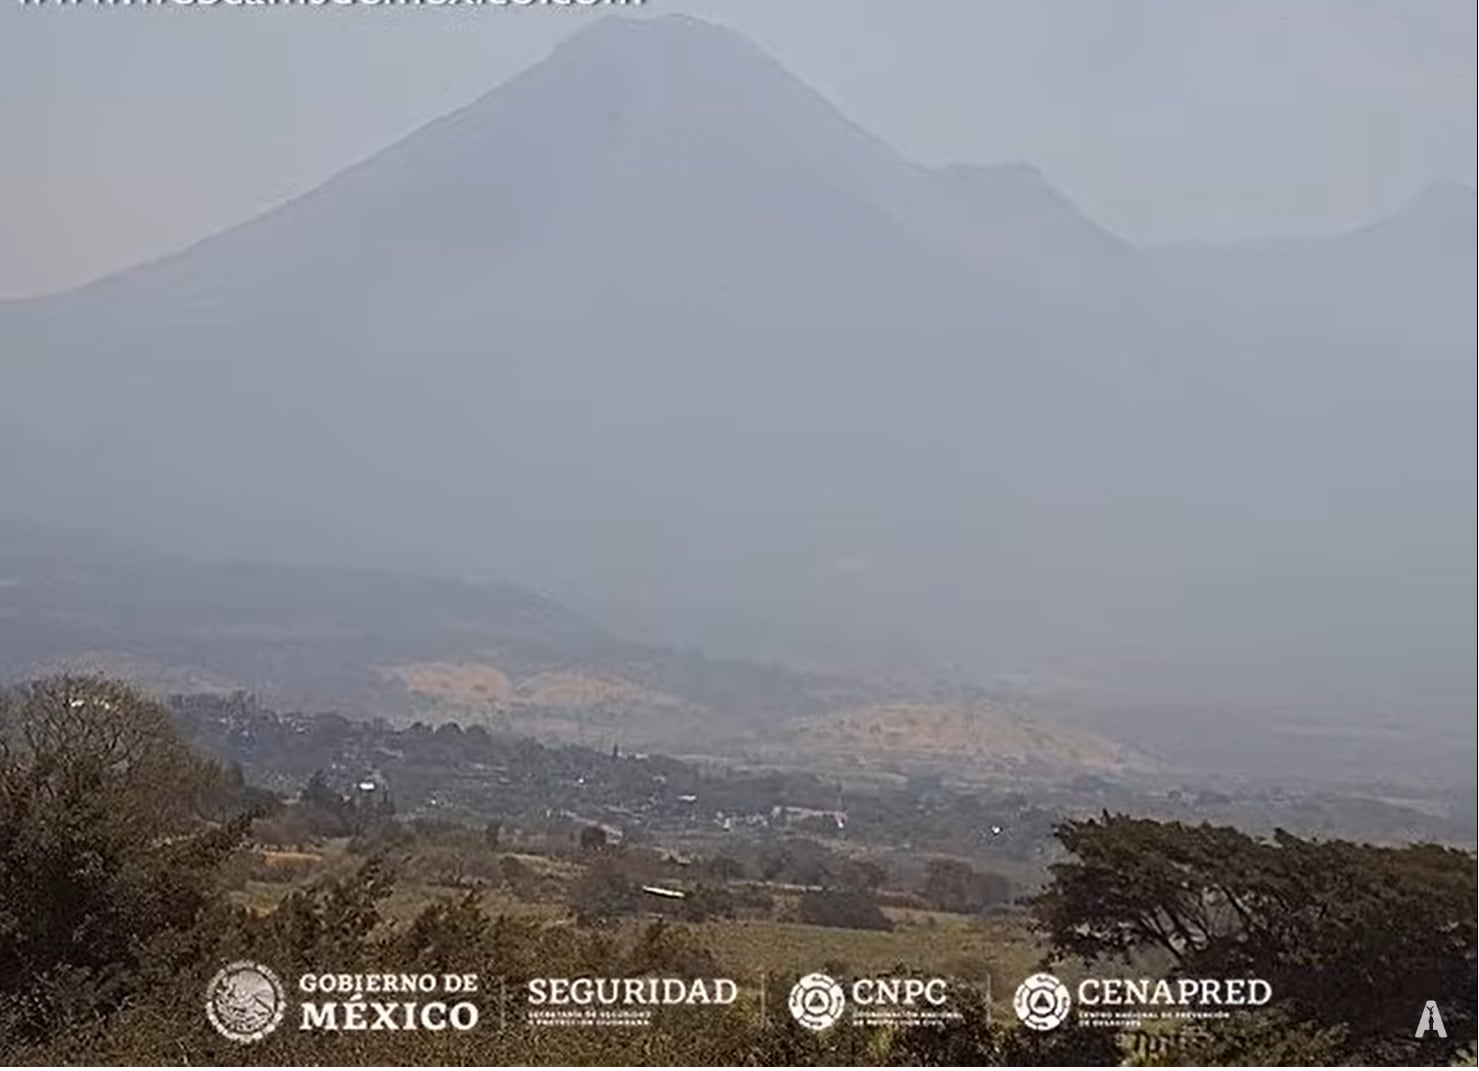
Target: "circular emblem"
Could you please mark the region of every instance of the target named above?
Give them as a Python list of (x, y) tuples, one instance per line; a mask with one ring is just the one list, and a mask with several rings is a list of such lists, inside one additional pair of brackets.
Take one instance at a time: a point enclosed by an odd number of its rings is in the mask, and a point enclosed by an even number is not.
[(1018, 1017), (1029, 1028), (1040, 1031), (1050, 1030), (1062, 1024), (1068, 1016), (1071, 1000), (1068, 988), (1055, 976), (1045, 973), (1038, 973), (1029, 977), (1020, 984), (1014, 995), (1013, 1006)]
[(245, 1044), (259, 1041), (275, 1030), (283, 1018), (287, 1005), (284, 989), (276, 975), (268, 968), (252, 961), (236, 961), (225, 966), (213, 977), (207, 988), (205, 1007), (207, 1018), (215, 1030), (229, 1040)]
[(822, 1031), (833, 1025), (841, 1017), (845, 1002), (843, 987), (826, 974), (814, 973), (803, 977), (793, 986), (789, 994), (788, 1007), (793, 1017), (801, 1026), (813, 1031)]

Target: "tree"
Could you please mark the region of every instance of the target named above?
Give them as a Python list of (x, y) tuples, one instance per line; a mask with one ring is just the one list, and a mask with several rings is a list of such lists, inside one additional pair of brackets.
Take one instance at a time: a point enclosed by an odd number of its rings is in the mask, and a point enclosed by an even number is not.
[(323, 769), (317, 769), (310, 777), (299, 794), (299, 800), (301, 804), (329, 810), (338, 810), (343, 802), (342, 796), (329, 785), (326, 773)]
[(888, 878), (888, 871), (885, 866), (872, 860), (860, 859), (849, 861), (842, 866), (840, 879), (844, 885), (875, 892), (882, 887)]
[(962, 1019), (953, 1023), (912, 1025), (902, 1028), (894, 1038), (889, 1057), (890, 1064), (905, 1066), (946, 1066), (969, 1067), (994, 1066), (1115, 1066), (1123, 1060), (1114, 1031), (1068, 1023), (1046, 1034), (993, 1020), (987, 998), (974, 988), (962, 987), (952, 992), (952, 1002)]
[(723, 855), (711, 857), (705, 864), (706, 871), (715, 879), (722, 882), (741, 880), (746, 877), (746, 869), (743, 863), (731, 857)]
[(635, 913), (638, 907), (639, 895), (634, 882), (615, 860), (603, 859), (590, 866), (571, 888), (571, 904), (578, 922), (582, 925), (592, 925)]
[[(1473, 854), (1431, 844), (1392, 848), (1300, 839), (1280, 830), (1267, 842), (1226, 827), (1196, 827), (1105, 814), (1101, 819), (1065, 823), (1056, 834), (1075, 859), (1054, 865), (1052, 882), (1032, 907), (1057, 953), (1125, 959), (1153, 948), (1168, 958), (1177, 975), (1207, 977), (1261, 977), (1272, 985), (1277, 1012), (1293, 1024), (1308, 1023), (1310, 1036), (1323, 1046), (1340, 1045), (1343, 1060), (1357, 1062), (1427, 1062), (1453, 1059), (1475, 1038), (1476, 874)], [(1426, 1000), (1440, 1001), (1449, 1039), (1413, 1039), (1417, 1017)]]
[(1010, 898), (1010, 882), (1000, 874), (978, 872), (967, 864), (954, 859), (935, 859), (927, 865), (922, 895), (939, 910), (965, 914), (976, 913), (992, 905), (1007, 902)]
[(687, 921), (700, 923), (719, 918), (734, 918), (737, 912), (738, 900), (727, 887), (704, 884), (699, 884), (680, 903), (678, 915)]
[(801, 898), (798, 908), (798, 915), (801, 922), (813, 925), (866, 930), (893, 930), (893, 925), (870, 894), (862, 890), (850, 889), (830, 889), (806, 892)]
[(319, 769), (312, 774), (299, 794), (299, 805), (303, 810), (310, 828), (318, 835), (331, 837), (349, 835), (360, 831), (362, 824), (354, 800), (343, 795), (331, 786), (324, 770)]
[(776, 881), (785, 871), (790, 864), (791, 860), (788, 852), (782, 848), (767, 851), (762, 855), (759, 865), (760, 872), (764, 881), (769, 882)]
[(194, 755), (179, 736), (166, 710), (127, 686), (93, 677), (61, 676), (32, 683), (7, 700), (0, 696), (0, 1036), (31, 1042), (56, 1034), (70, 1022), (100, 1017), (124, 1003), (138, 985), (137, 969), (149, 946), (169, 934), (188, 931), (221, 894), (219, 868), (244, 836), (247, 821), (207, 822), (198, 806), (210, 790), (225, 784), (218, 768)]

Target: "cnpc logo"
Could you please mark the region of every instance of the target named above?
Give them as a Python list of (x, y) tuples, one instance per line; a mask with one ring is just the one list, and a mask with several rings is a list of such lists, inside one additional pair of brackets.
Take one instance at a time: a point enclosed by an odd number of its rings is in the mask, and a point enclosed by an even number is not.
[(804, 976), (792, 987), (787, 1002), (790, 1013), (799, 1025), (811, 1031), (826, 1030), (840, 1020), (850, 1001), (859, 1011), (859, 1020), (872, 1024), (913, 1021), (923, 1009), (941, 1009), (949, 1002), (948, 984), (944, 978), (881, 977), (857, 979), (847, 988), (827, 974), (818, 972)]

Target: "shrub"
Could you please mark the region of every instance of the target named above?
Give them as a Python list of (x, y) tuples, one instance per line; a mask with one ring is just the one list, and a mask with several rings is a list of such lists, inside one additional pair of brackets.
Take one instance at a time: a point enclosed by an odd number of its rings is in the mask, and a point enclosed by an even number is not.
[(812, 925), (865, 930), (888, 931), (893, 929), (893, 924), (881, 910), (872, 896), (862, 890), (844, 889), (830, 889), (805, 893), (799, 902), (798, 915), (800, 921)]

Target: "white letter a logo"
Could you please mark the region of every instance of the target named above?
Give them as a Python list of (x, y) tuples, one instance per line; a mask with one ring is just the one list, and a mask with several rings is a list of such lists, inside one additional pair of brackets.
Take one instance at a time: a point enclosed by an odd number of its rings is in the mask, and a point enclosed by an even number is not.
[(1417, 1038), (1424, 1038), (1430, 1029), (1435, 1030), (1440, 1038), (1447, 1038), (1446, 1032), (1436, 1001), (1426, 1001), (1415, 1036)]

